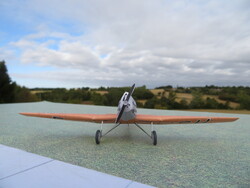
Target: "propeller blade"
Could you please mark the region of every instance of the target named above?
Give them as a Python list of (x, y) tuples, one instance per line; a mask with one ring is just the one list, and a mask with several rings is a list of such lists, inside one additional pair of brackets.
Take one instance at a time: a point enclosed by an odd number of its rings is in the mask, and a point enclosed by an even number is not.
[(120, 111), (115, 123), (117, 124), (120, 120), (124, 111), (124, 110), (126, 106), (127, 105), (123, 105), (121, 111)]
[(128, 102), (130, 97), (133, 93), (135, 88), (135, 84), (134, 83), (129, 92), (129, 93), (126, 98), (124, 102), (126, 104), (123, 104), (122, 108), (118, 115), (115, 123), (117, 124), (120, 120), (125, 109), (126, 106), (127, 108), (127, 102)]
[(129, 101), (130, 96), (133, 94), (135, 88), (135, 84), (134, 83), (130, 90), (128, 95), (127, 96), (126, 101)]

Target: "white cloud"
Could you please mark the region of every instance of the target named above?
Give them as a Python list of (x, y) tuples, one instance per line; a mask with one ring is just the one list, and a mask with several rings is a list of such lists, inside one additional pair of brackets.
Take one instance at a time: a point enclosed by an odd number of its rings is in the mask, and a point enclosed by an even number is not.
[[(140, 85), (156, 86), (164, 84), (183, 85), (202, 85), (206, 84), (233, 85), (249, 85), (250, 53), (250, 3), (246, 1), (218, 1), (214, 0), (206, 1), (154, 1), (150, 0), (126, 1), (109, 0), (105, 1), (93, 1), (77, 0), (73, 1), (45, 0), (26, 0), (22, 6), (19, 4), (9, 3), (10, 7), (14, 8), (18, 15), (22, 15), (18, 19), (35, 27), (31, 33), (10, 44), (11, 48), (20, 50), (20, 62), (37, 66), (57, 67), (51, 78), (64, 82), (81, 83), (87, 80), (90, 85), (129, 85), (135, 81)], [(42, 75), (36, 74), (42, 79), (46, 79)], [(30, 76), (35, 75), (30, 72)]]
[(13, 53), (12, 51), (7, 49), (1, 48), (0, 49), (0, 61), (5, 60), (5, 58), (12, 59)]

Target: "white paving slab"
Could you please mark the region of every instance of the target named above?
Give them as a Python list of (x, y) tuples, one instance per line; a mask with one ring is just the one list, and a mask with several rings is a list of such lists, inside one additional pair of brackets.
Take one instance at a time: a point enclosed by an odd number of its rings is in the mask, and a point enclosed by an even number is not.
[(127, 187), (131, 188), (136, 187), (151, 187), (151, 186), (118, 177), (110, 175), (93, 170), (70, 164), (48, 158), (44, 157), (24, 151), (14, 148), (2, 145), (0, 145), (0, 188), (45, 188), (56, 187), (65, 188), (72, 187), (76, 188), (81, 187), (121, 187), (123, 188)]
[(21, 172), (35, 167), (46, 163), (52, 161), (52, 159), (40, 156), (33, 154), (17, 149), (9, 147), (2, 145), (0, 145), (0, 180)]

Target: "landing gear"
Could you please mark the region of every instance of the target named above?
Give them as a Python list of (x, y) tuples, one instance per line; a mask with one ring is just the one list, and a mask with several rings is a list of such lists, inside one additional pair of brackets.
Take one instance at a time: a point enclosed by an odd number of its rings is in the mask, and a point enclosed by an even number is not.
[[(119, 123), (117, 124), (112, 128), (104, 134), (102, 133), (102, 129), (103, 121), (101, 124), (100, 130), (97, 130), (95, 136), (95, 141), (97, 145), (99, 145), (102, 137), (106, 136), (107, 134), (116, 128), (121, 124)], [(141, 126), (136, 123), (134, 124), (140, 129), (151, 139), (152, 139), (152, 143), (153, 145), (157, 145), (157, 136), (156, 132), (153, 127), (153, 123), (151, 123), (151, 135), (144, 130)]]
[(151, 134), (151, 138), (153, 142), (153, 145), (157, 145), (157, 136), (156, 131), (152, 131)]
[(148, 134), (141, 126), (136, 123), (134, 124), (140, 129), (149, 137), (151, 137), (149, 138), (153, 140), (152, 141), (153, 145), (157, 145), (157, 135), (155, 130), (154, 132), (153, 123), (151, 123), (151, 135)]
[(96, 144), (100, 144), (101, 136), (101, 132), (102, 131), (98, 130), (96, 132), (95, 138)]
[(100, 130), (98, 130), (96, 131), (95, 138), (96, 144), (99, 145), (100, 143), (101, 138), (105, 136), (110, 132), (116, 128), (121, 124), (119, 123), (117, 124), (112, 128), (104, 134), (103, 135), (102, 130), (103, 122), (102, 121), (100, 129), (102, 129)]

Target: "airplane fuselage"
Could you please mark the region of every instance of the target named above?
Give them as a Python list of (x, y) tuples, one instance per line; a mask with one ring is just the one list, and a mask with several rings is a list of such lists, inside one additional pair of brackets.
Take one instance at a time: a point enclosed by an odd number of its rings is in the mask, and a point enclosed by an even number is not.
[(126, 106), (123, 113), (121, 117), (121, 120), (126, 121), (128, 121), (134, 119), (136, 116), (137, 110), (137, 106), (135, 101), (132, 97), (132, 95), (127, 102), (126, 100), (125, 100), (127, 96), (130, 93), (126, 92), (125, 92), (119, 102), (118, 107), (118, 113), (116, 114), (119, 114), (121, 110), (123, 105), (127, 105)]

